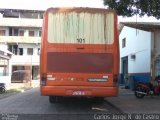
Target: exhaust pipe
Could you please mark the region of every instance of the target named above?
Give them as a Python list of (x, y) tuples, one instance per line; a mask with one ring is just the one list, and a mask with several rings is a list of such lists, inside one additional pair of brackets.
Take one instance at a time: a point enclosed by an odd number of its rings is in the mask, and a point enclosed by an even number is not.
[(135, 92), (137, 93), (146, 95), (148, 93), (137, 91)]

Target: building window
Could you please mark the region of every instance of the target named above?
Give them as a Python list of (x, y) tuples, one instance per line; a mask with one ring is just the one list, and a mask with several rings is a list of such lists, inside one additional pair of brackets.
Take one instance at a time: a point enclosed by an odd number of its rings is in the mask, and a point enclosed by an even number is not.
[(22, 30), (19, 31), (19, 36), (24, 36), (24, 31)]
[(42, 31), (39, 31), (39, 37), (41, 37)]
[(33, 48), (27, 48), (27, 55), (33, 55)]
[(9, 36), (12, 36), (13, 31), (11, 30), (14, 29), (10, 27), (9, 30)]
[(14, 36), (18, 36), (18, 28), (14, 28), (13, 30), (14, 34)]
[(9, 36), (18, 36), (18, 31), (20, 30), (18, 28), (14, 28), (10, 27), (9, 30)]
[(34, 31), (29, 31), (29, 36), (34, 36)]
[(37, 54), (40, 55), (40, 48), (38, 48), (38, 50)]
[(17, 55), (18, 53), (18, 45), (8, 45), (8, 50), (14, 54)]
[(19, 48), (19, 55), (23, 55), (23, 48)]
[(125, 38), (123, 39), (122, 40), (122, 48), (126, 47), (126, 38)]
[(7, 31), (3, 30), (0, 30), (0, 36), (5, 36), (5, 32)]
[(38, 16), (40, 17), (38, 18), (43, 19), (43, 13)]

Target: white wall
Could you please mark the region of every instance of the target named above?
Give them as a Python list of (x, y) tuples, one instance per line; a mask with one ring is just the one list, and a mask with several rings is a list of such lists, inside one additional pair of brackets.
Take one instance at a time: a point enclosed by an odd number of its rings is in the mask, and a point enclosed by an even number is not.
[[(30, 64), (35, 65), (39, 65), (39, 55), (37, 54), (38, 52), (38, 48), (40, 48), (40, 45), (36, 44), (19, 44), (18, 46), (19, 48), (23, 48), (23, 55), (16, 55), (12, 56), (11, 62), (12, 60), (12, 65), (32, 65)], [(27, 48), (33, 48), (33, 55), (27, 55)]]
[(0, 48), (1, 50), (5, 50), (6, 52), (7, 48), (7, 44), (4, 43), (0, 43)]
[[(19, 28), (19, 30), (23, 30), (24, 32), (24, 36), (27, 37), (29, 36), (29, 31), (34, 31), (35, 33), (34, 37), (35, 35), (35, 37), (39, 37), (39, 31), (42, 29), (40, 28)], [(9, 28), (7, 27), (0, 27), (0, 30), (6, 30), (5, 36), (9, 36)], [(14, 28), (14, 27), (13, 26), (13, 28)]]
[(0, 18), (3, 18), (3, 14), (1, 12), (0, 14)]
[[(120, 58), (124, 58), (122, 57), (128, 56), (128, 73), (143, 73), (150, 72), (151, 53), (151, 32), (148, 32), (140, 30), (136, 30), (136, 29), (124, 26), (119, 36), (120, 52)], [(126, 38), (126, 47), (122, 48), (122, 39), (123, 39)], [(135, 60), (131, 59), (131, 54), (135, 54), (136, 55), (136, 59)], [(121, 59), (120, 60), (120, 74), (121, 72)]]
[[(9, 66), (8, 67), (9, 71), (8, 69), (9, 74), (6, 76), (1, 76), (0, 74), (0, 83), (5, 83), (6, 84), (6, 88), (8, 88), (8, 87), (11, 82), (11, 73), (10, 75), (11, 69), (11, 63), (9, 59)], [(7, 51), (7, 45), (6, 44), (2, 44), (1, 42), (0, 47), (0, 49), (6, 51)], [(3, 69), (3, 68), (1, 68), (0, 70), (2, 73)]]
[(13, 56), (11, 60), (12, 61), (12, 65), (23, 65), (21, 66), (30, 65), (39, 65), (39, 56)]
[(8, 88), (11, 83), (11, 76), (0, 76), (0, 83), (5, 83), (6, 87), (7, 90)]
[(40, 45), (38, 44), (25, 44), (21, 43), (17, 46), (20, 48), (23, 48), (24, 55), (27, 55), (27, 48), (33, 48), (33, 55), (38, 55), (37, 52), (38, 52), (38, 48), (40, 48)]
[(35, 37), (39, 37), (39, 31), (42, 29), (38, 28), (30, 28), (26, 30), (25, 35), (25, 36), (29, 36), (29, 31), (34, 31), (34, 35)]

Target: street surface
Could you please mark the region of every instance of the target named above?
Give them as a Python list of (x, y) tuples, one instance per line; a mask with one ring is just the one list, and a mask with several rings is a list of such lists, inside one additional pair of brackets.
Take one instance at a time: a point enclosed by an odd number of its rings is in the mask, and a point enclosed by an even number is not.
[(118, 109), (113, 106), (109, 102), (105, 101), (104, 103), (96, 103), (93, 99), (85, 98), (64, 98), (58, 103), (50, 104), (47, 96), (41, 96), (39, 90), (39, 88), (34, 88), (34, 89), (26, 91), (22, 93), (17, 94), (3, 99), (0, 99), (0, 113), (3, 115), (0, 117), (14, 117), (20, 119), (38, 119), (48, 119), (53, 118), (56, 120), (57, 118), (60, 119), (65, 119), (67, 120), (69, 116), (69, 119), (78, 119), (83, 120), (81, 119), (91, 120), (95, 118), (93, 117), (97, 114), (106, 114), (121, 113)]

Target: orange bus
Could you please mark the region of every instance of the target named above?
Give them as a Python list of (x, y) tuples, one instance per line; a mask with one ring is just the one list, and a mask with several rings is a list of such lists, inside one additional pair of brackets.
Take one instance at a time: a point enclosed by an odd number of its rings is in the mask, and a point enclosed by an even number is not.
[(119, 47), (118, 43), (117, 20), (117, 16), (115, 12), (111, 10), (96, 8), (48, 8), (44, 14), (42, 33), (41, 53), (40, 58), (40, 89), (41, 95), (45, 96), (49, 96), (49, 101), (52, 103), (57, 101), (59, 97), (64, 96), (75, 96), (94, 97), (101, 100), (105, 97), (112, 96), (117, 96), (118, 92), (118, 88), (117, 84), (119, 67)]

